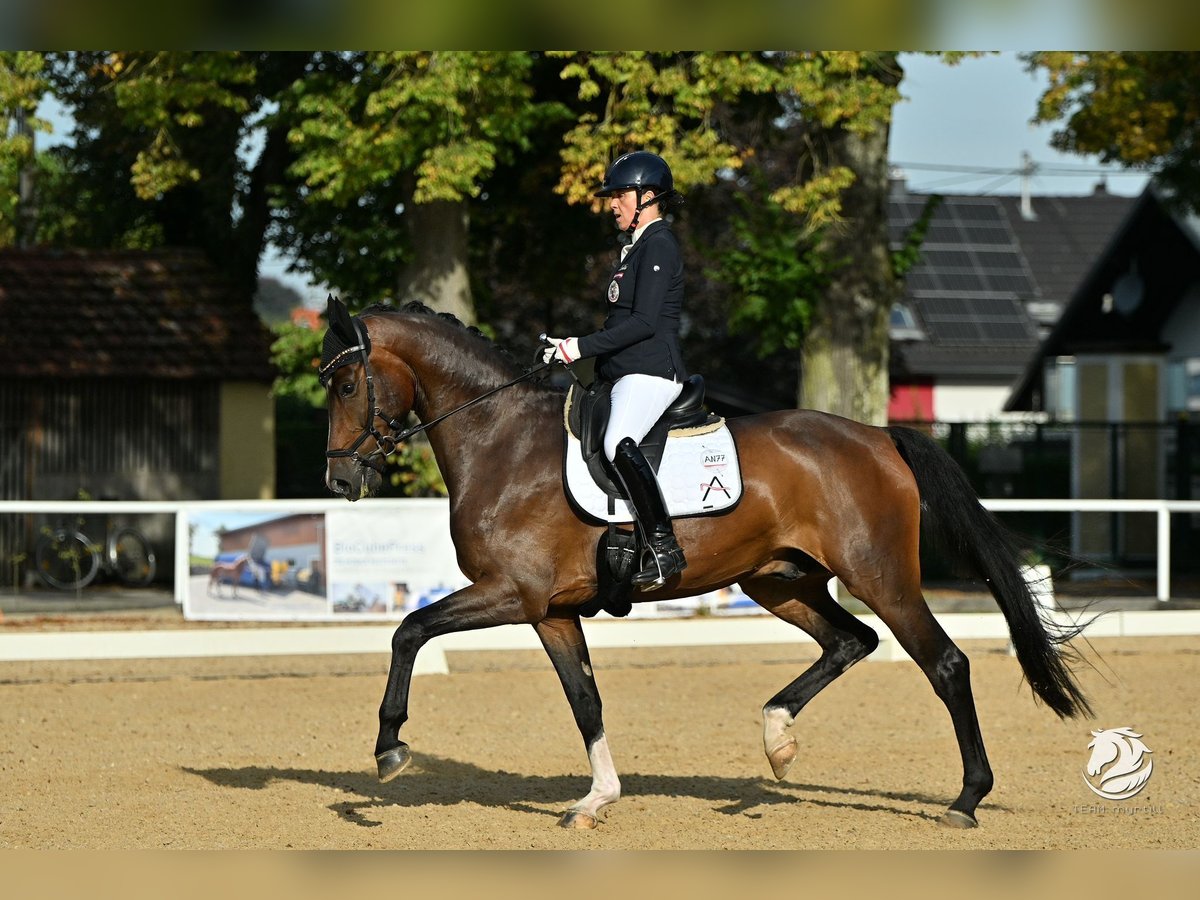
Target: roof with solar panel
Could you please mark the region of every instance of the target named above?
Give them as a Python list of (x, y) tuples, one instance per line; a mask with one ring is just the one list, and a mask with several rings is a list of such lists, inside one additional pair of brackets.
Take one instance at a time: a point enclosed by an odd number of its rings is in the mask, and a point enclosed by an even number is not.
[[(1022, 209), (1021, 198), (945, 195), (937, 204), (921, 248), (921, 260), (907, 273), (904, 300), (892, 314), (892, 373), (910, 376), (1017, 377), (1094, 259), (1101, 254), (1135, 200), (1099, 192), (1086, 196), (1031, 198), (1031, 208)], [(894, 185), (889, 204), (890, 237), (898, 248), (912, 225), (920, 219), (929, 195), (908, 193)]]

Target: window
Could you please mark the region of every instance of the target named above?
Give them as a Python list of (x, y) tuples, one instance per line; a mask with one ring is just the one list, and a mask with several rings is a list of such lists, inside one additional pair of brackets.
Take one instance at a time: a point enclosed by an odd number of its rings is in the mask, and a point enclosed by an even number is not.
[(1074, 421), (1077, 416), (1076, 369), (1074, 356), (1059, 356), (1047, 361), (1044, 374), (1045, 411), (1053, 418), (1060, 421)]

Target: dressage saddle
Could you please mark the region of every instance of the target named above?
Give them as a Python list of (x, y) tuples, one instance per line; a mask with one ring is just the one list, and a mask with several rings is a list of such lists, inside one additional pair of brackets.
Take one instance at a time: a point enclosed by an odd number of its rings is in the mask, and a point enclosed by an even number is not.
[[(605, 432), (611, 411), (611, 382), (595, 382), (585, 390), (578, 384), (572, 385), (567, 400), (567, 428), (580, 441), (583, 458), (593, 479), (610, 497), (622, 499), (623, 495), (617, 486), (611, 465), (602, 451)], [(705, 390), (702, 376), (695, 374), (687, 379), (679, 396), (666, 410), (638, 446), (656, 474), (659, 470), (669, 431), (704, 426), (720, 419), (704, 407)]]

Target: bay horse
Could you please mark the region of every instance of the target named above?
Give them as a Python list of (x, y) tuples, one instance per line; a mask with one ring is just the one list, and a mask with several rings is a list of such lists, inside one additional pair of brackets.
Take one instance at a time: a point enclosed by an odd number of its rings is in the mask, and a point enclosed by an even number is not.
[[(1070, 670), (1067, 641), (1078, 632), (1043, 621), (1019, 568), (1017, 541), (980, 503), (958, 465), (931, 439), (911, 429), (874, 427), (817, 411), (791, 410), (729, 419), (742, 465), (744, 497), (733, 510), (717, 516), (676, 519), (675, 528), (689, 566), (657, 589), (634, 595), (639, 602), (697, 595), (735, 584), (770, 613), (812, 635), (822, 650), (818, 660), (763, 705), (763, 747), (775, 778), (783, 778), (801, 750), (787, 730), (806, 703), (879, 644), (875, 631), (832, 599), (827, 586), (833, 576), (878, 616), (924, 673), (950, 714), (962, 759), (962, 790), (938, 821), (957, 827), (975, 827), (977, 806), (993, 785), (971, 691), (968, 660), (942, 629), (923, 598), (918, 552), (923, 517), (985, 579), (1007, 622), (1020, 666), (1035, 695), (1062, 718), (1091, 711)], [(398, 734), (407, 717), (414, 656), (430, 638), (511, 623), (533, 626), (556, 671), (585, 744), (592, 775), (590, 791), (561, 816), (563, 827), (595, 828), (602, 810), (621, 796), (606, 734), (579, 610), (597, 594), (596, 546), (603, 527), (587, 523), (572, 509), (563, 489), (563, 393), (522, 379), (522, 368), (479, 332), (416, 303), (397, 309), (377, 305), (354, 317), (331, 296), (320, 378), (326, 384), (329, 419), (326, 484), (351, 502), (377, 492), (384, 458), (403, 438), (401, 423), (411, 410), (423, 422), (449, 492), (451, 533), (459, 567), (472, 584), (406, 616), (394, 633), (375, 754), (379, 779), (387, 782), (407, 767), (412, 755)]]

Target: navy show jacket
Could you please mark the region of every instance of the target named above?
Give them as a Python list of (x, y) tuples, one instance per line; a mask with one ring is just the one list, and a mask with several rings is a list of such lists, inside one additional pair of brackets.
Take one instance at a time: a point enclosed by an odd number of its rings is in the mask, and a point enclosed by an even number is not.
[(596, 357), (596, 373), (599, 378), (612, 382), (627, 374), (646, 374), (682, 382), (688, 377), (683, 361), (679, 340), (680, 317), (684, 293), (682, 256), (677, 241), (666, 222), (658, 220), (649, 224), (614, 270), (607, 289), (608, 314), (600, 330), (579, 338), (580, 357)]

